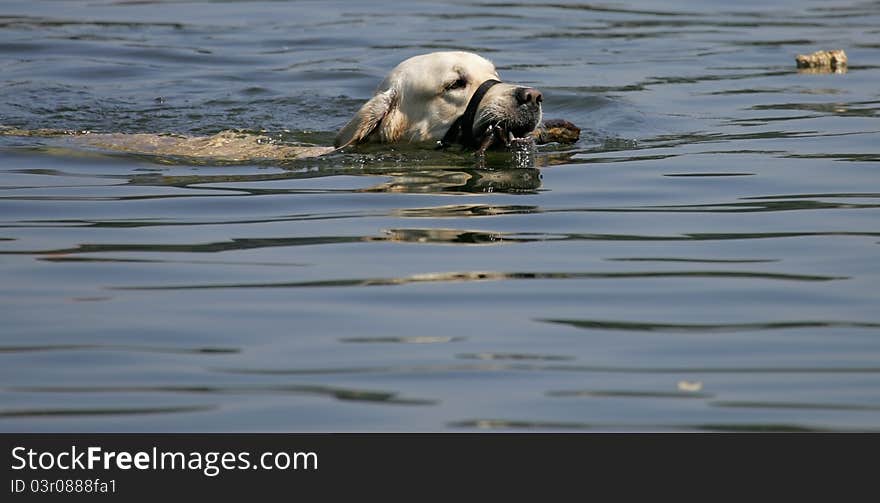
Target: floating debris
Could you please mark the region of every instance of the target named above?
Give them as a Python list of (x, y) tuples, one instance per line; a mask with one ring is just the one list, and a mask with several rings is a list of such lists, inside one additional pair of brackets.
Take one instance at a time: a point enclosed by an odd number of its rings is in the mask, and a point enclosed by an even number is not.
[(798, 68), (802, 69), (817, 70), (822, 73), (828, 72), (845, 73), (847, 65), (847, 57), (843, 49), (837, 49), (835, 50), (821, 50), (808, 55), (797, 55), (795, 59)]
[(679, 391), (686, 392), (697, 392), (701, 391), (703, 386), (702, 382), (698, 381), (690, 381), (682, 380), (677, 383), (677, 387)]

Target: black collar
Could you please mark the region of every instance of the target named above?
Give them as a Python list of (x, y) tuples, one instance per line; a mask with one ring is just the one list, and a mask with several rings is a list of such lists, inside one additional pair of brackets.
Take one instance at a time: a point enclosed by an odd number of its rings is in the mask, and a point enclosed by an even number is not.
[(463, 115), (458, 118), (454, 121), (445, 135), (438, 143), (438, 148), (444, 148), (456, 143), (458, 143), (466, 147), (476, 147), (476, 140), (473, 135), (473, 124), (479, 104), (489, 89), (501, 81), (490, 79), (482, 83), (477, 89), (471, 98)]

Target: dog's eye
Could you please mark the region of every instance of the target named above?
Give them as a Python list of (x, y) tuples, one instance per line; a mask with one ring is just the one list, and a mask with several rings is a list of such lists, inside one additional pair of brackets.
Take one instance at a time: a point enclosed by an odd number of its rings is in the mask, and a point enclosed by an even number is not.
[(453, 90), (463, 88), (467, 86), (467, 79), (464, 77), (460, 77), (454, 81), (447, 84), (446, 89), (449, 90)]

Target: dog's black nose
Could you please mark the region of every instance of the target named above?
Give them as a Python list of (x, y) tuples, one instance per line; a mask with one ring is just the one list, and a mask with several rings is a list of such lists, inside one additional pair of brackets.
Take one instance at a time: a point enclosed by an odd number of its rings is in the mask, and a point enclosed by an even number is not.
[(519, 105), (532, 103), (539, 104), (543, 102), (543, 96), (541, 92), (536, 89), (527, 87), (518, 87), (514, 93)]

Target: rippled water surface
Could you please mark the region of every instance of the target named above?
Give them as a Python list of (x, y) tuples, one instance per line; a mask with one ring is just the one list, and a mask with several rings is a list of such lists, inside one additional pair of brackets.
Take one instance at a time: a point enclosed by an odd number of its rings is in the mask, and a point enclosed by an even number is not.
[[(880, 2), (633, 2), (205, 2), (5, 0), (0, 7), (0, 126), (0, 246), (0, 431), (528, 431), (880, 430), (880, 163)], [(290, 162), (211, 162), (89, 149), (68, 136), (7, 134), (41, 129), (122, 133), (212, 134), (231, 129), (284, 144), (327, 144), (393, 65), (414, 54), (445, 49), (473, 50), (495, 61), (504, 79), (539, 87), (545, 94), (545, 117), (567, 119), (583, 128), (578, 144), (542, 146), (530, 168), (495, 153), (482, 168), (468, 155), (408, 149), (374, 149)], [(841, 48), (850, 56), (845, 73), (798, 72), (795, 54)]]

